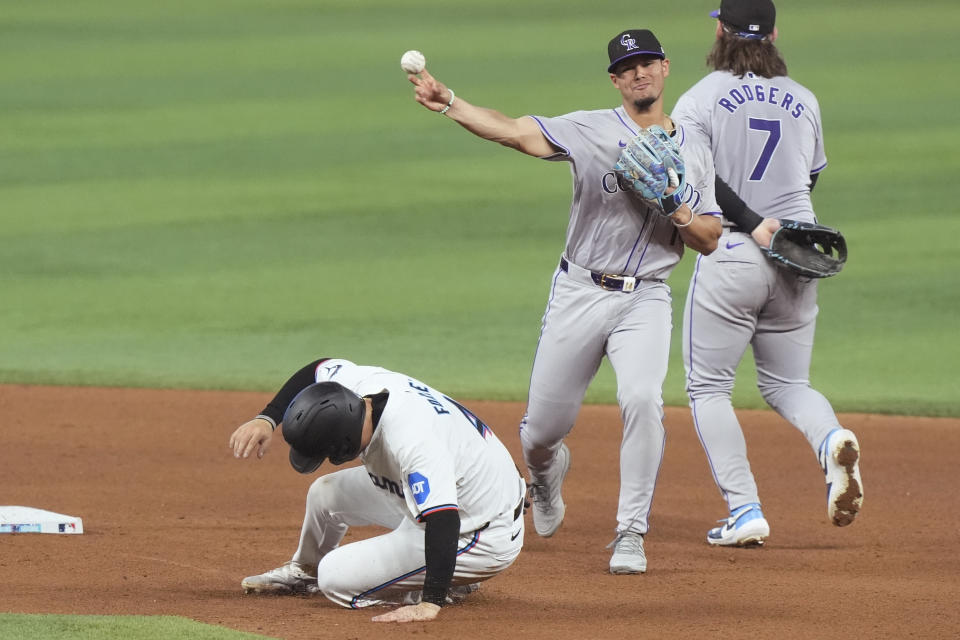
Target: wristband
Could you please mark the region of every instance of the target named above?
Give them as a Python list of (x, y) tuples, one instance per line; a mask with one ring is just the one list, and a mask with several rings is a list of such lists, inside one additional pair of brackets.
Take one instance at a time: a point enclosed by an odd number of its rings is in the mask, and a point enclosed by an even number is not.
[(446, 106), (442, 108), (439, 112), (441, 114), (445, 114), (450, 109), (453, 104), (455, 100), (455, 95), (454, 91), (450, 88), (451, 97), (449, 101)]
[(677, 200), (676, 194), (672, 194), (661, 199), (661, 205), (665, 214), (670, 216), (679, 208), (680, 204)]
[(671, 216), (671, 220), (677, 228), (685, 228), (691, 225), (694, 219), (697, 217), (696, 214), (691, 211), (691, 216), (687, 223), (682, 224), (678, 224)]
[(270, 424), (273, 432), (277, 428), (277, 424), (275, 420), (269, 416), (262, 414), (255, 417), (266, 421)]

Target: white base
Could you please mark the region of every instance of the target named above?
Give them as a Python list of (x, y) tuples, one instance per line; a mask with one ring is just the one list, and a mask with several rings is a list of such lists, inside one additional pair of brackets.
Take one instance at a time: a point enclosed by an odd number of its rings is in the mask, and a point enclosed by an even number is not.
[(0, 506), (0, 533), (42, 533), (65, 534), (83, 534), (83, 526), (81, 518), (56, 513), (36, 508), (19, 506)]

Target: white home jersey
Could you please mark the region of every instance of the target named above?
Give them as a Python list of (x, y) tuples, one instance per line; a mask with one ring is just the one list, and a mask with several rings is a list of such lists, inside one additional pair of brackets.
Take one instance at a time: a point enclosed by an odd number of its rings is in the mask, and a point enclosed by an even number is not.
[(686, 127), (690, 136), (709, 141), (717, 173), (753, 210), (765, 217), (813, 222), (815, 217), (810, 198), (810, 176), (823, 170), (826, 165), (819, 105), (813, 93), (787, 76), (765, 78), (749, 73), (741, 77), (726, 71), (715, 71), (703, 78), (679, 99), (671, 115)]
[(320, 363), (316, 370), (315, 381), (335, 381), (362, 396), (388, 391), (390, 396), (371, 441), (360, 456), (374, 486), (404, 502), (408, 518), (417, 522), (432, 512), (454, 508), (459, 510), (462, 533), (475, 531), (504, 513), (512, 514), (522, 498), (525, 487), (510, 453), (492, 431), (467, 409), (428, 385), (406, 375), (371, 366), (360, 366), (344, 359), (330, 359)]
[[(669, 219), (648, 207), (631, 192), (620, 187), (613, 169), (622, 149), (637, 134), (639, 127), (621, 108), (576, 112), (552, 118), (533, 116), (547, 139), (561, 151), (544, 159), (570, 162), (574, 188), (564, 255), (575, 264), (596, 272), (632, 276), (642, 279), (665, 279), (682, 256), (683, 244), (675, 227)], [(686, 168), (687, 187), (682, 197), (695, 213), (719, 215), (719, 208), (715, 201), (713, 165), (708, 147), (693, 144), (679, 126), (674, 138), (681, 150)]]

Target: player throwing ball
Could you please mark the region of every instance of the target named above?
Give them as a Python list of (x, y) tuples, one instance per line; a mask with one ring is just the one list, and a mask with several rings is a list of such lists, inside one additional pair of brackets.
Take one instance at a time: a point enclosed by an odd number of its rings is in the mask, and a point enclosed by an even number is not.
[[(433, 619), (443, 605), (475, 590), (479, 582), (499, 574), (512, 564), (523, 546), (525, 483), (508, 451), (488, 427), (466, 408), (429, 386), (409, 376), (340, 359), (314, 361), (293, 375), (259, 416), (237, 428), (228, 442), (236, 457), (263, 456), (270, 447), (275, 427), (282, 422), (282, 436), (290, 444), (290, 464), (300, 473), (314, 473), (326, 459), (337, 466), (359, 458), (363, 464), (320, 476), (309, 488), (299, 546), (290, 561), (279, 568), (242, 580), (245, 591), (261, 593), (321, 592), (330, 600), (350, 609), (380, 604), (405, 605), (372, 620), (401, 622)], [(379, 525), (392, 530), (386, 534), (342, 546), (340, 542), (350, 526)]]
[(775, 7), (770, 0), (722, 0), (714, 45), (707, 60), (714, 70), (680, 98), (672, 114), (694, 136), (706, 138), (712, 148), (717, 178), (717, 197), (727, 224), (717, 252), (698, 258), (686, 301), (683, 341), (688, 390), (694, 422), (717, 483), (730, 511), (727, 520), (707, 533), (708, 544), (737, 547), (763, 543), (770, 533), (747, 457), (746, 442), (730, 401), (736, 370), (748, 344), (753, 348), (759, 389), (768, 404), (803, 433), (819, 460), (828, 486), (828, 516), (836, 526), (849, 525), (860, 511), (863, 497), (857, 437), (840, 424), (827, 398), (809, 386), (809, 372), (817, 311), (817, 281), (776, 266), (762, 253), (783, 218), (815, 223), (810, 193), (826, 163), (819, 106), (813, 93), (787, 76), (786, 65), (776, 47)]
[(663, 92), (670, 64), (656, 36), (647, 29), (628, 29), (609, 40), (607, 73), (621, 104), (613, 108), (575, 112), (554, 117), (530, 116), (515, 118), (467, 102), (425, 70), (407, 77), (415, 86), (415, 98), (421, 105), (454, 121), (472, 133), (539, 159), (567, 163), (574, 181), (565, 248), (554, 273), (532, 370), (526, 412), (519, 428), (523, 452), (530, 476), (534, 526), (539, 536), (550, 537), (559, 529), (566, 511), (560, 490), (571, 463), (571, 454), (563, 441), (574, 425), (584, 395), (606, 354), (616, 374), (623, 426), (620, 454), (620, 490), (610, 571), (619, 574), (643, 573), (648, 568), (643, 542), (664, 445), (662, 386), (667, 369), (671, 330), (671, 297), (666, 280), (687, 246), (706, 255), (715, 249), (720, 232), (719, 209), (713, 196), (714, 176), (708, 148), (695, 147), (663, 109)]

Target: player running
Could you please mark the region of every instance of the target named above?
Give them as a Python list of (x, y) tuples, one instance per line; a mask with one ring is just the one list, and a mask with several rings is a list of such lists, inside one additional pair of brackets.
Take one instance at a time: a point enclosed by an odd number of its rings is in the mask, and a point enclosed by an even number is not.
[[(425, 71), (408, 77), (415, 86), (415, 99), (426, 108), (445, 115), (478, 137), (497, 142), (531, 156), (569, 164), (574, 183), (565, 248), (554, 275), (531, 374), (526, 414), (519, 427), (523, 453), (530, 475), (534, 525), (538, 534), (548, 538), (558, 530), (566, 512), (560, 491), (572, 457), (563, 440), (572, 429), (587, 388), (606, 354), (616, 374), (623, 425), (619, 472), (621, 480), (616, 530), (609, 570), (618, 574), (642, 573), (648, 567), (643, 542), (664, 445), (662, 386), (667, 370), (671, 330), (671, 297), (665, 280), (679, 260), (686, 245), (704, 254), (714, 250), (720, 233), (719, 210), (713, 196), (714, 175), (708, 148), (695, 148), (663, 110), (663, 92), (670, 65), (658, 40), (649, 30), (637, 29), (620, 33), (608, 43), (609, 77), (622, 102), (615, 108), (575, 112), (555, 117), (527, 116), (514, 119), (494, 110), (471, 105)], [(667, 217), (620, 186), (614, 168), (621, 151), (642, 129), (656, 125), (673, 134), (689, 170), (682, 206)]]
[[(448, 600), (456, 600), (475, 590), (478, 583), (506, 570), (520, 553), (524, 535), (523, 506), (526, 485), (508, 451), (488, 427), (466, 408), (424, 383), (405, 375), (336, 358), (314, 361), (293, 375), (259, 416), (237, 428), (228, 442), (236, 457), (263, 456), (270, 446), (274, 429), (282, 421), (283, 438), (290, 444), (290, 464), (301, 473), (313, 473), (326, 459), (338, 466), (359, 457), (363, 464), (320, 476), (309, 488), (299, 546), (291, 560), (279, 568), (242, 580), (245, 591), (262, 593), (322, 592), (328, 599), (345, 607), (357, 608), (378, 604), (406, 605), (372, 619), (399, 622), (433, 619)], [(381, 525), (392, 532), (339, 547), (349, 526)]]
[(809, 372), (817, 311), (817, 282), (777, 267), (761, 253), (760, 247), (767, 247), (782, 218), (815, 223), (810, 193), (826, 163), (819, 106), (813, 93), (787, 76), (786, 65), (776, 47), (775, 8), (771, 0), (722, 0), (714, 45), (706, 61), (715, 69), (680, 98), (672, 114), (692, 135), (705, 137), (712, 149), (717, 178), (717, 197), (727, 221), (718, 251), (698, 258), (686, 300), (683, 343), (687, 385), (694, 422), (716, 481), (730, 512), (723, 525), (709, 530), (707, 540), (711, 545), (738, 546), (762, 544), (770, 533), (747, 457), (745, 441), (730, 400), (737, 367), (749, 343), (753, 348), (759, 389), (768, 404), (803, 433), (819, 459), (828, 486), (828, 516), (837, 527), (850, 524), (861, 508), (863, 495), (859, 466), (860, 447), (854, 434), (841, 426), (827, 398), (809, 386)]

